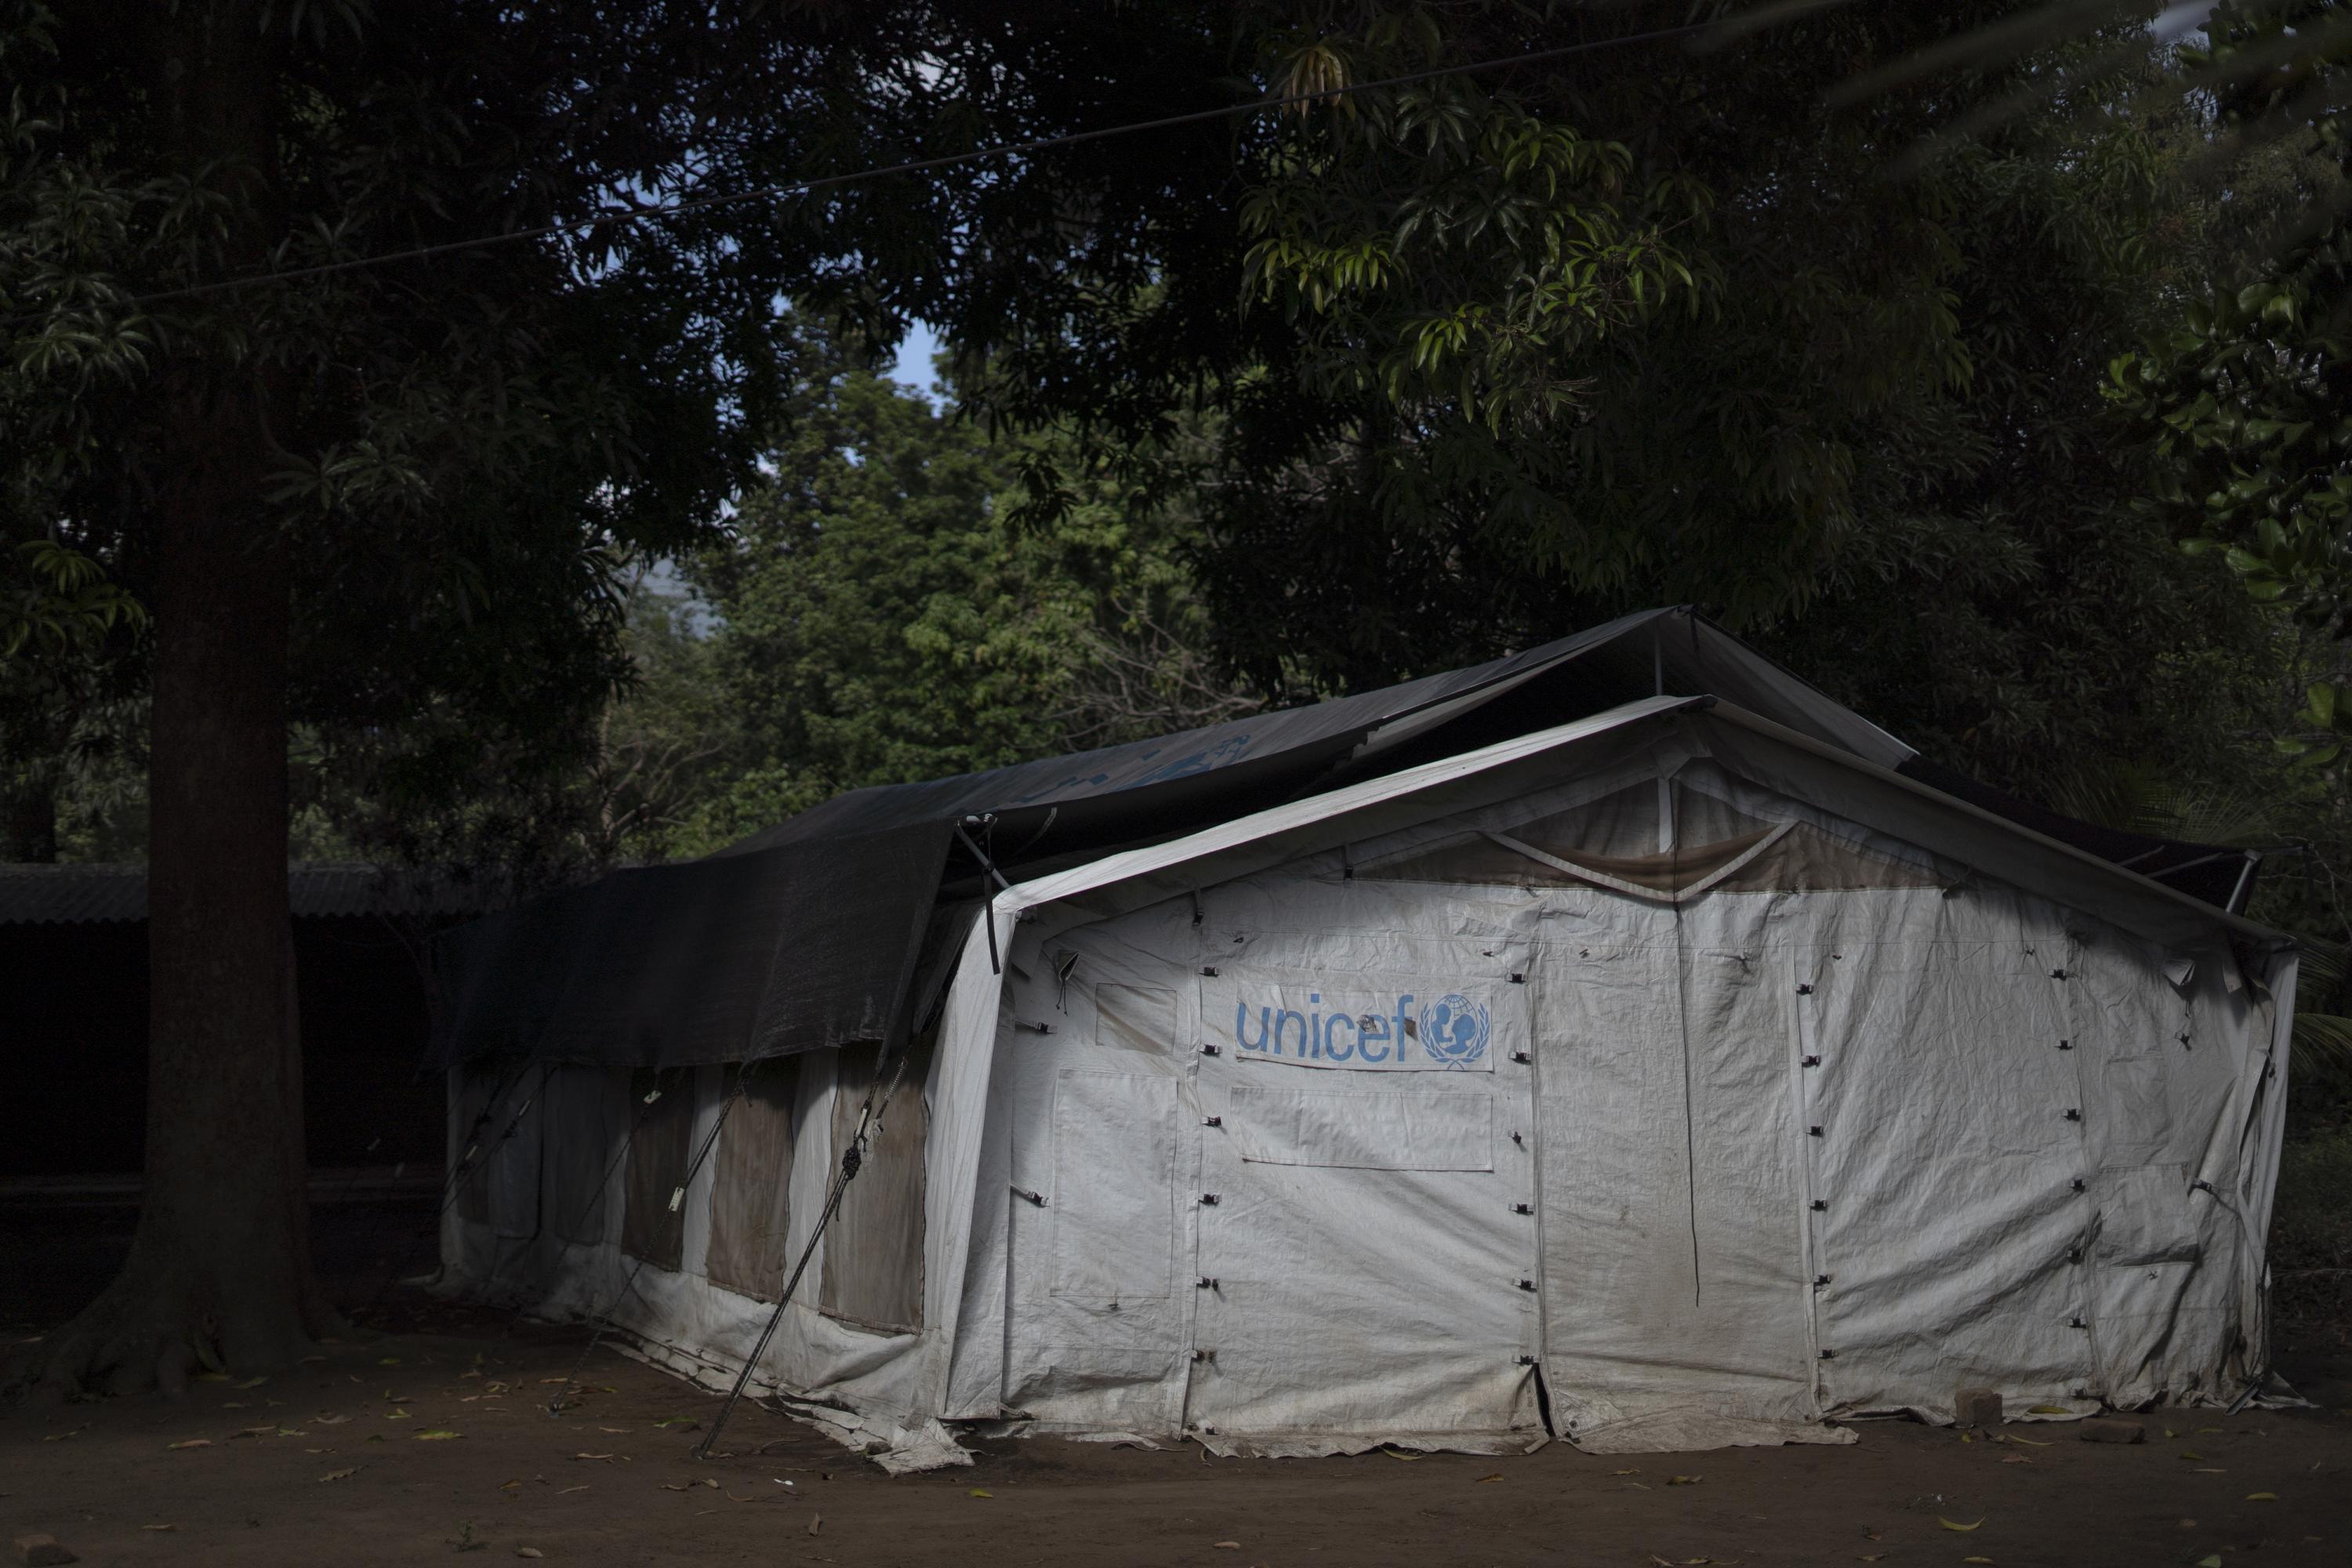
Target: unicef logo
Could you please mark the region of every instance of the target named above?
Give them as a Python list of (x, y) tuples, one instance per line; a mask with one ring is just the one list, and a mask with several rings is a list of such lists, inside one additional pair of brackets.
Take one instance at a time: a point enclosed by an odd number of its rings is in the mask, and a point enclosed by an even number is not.
[(1450, 994), (1423, 1005), (1419, 1016), (1421, 1042), (1428, 1056), (1450, 1069), (1466, 1068), (1483, 1058), (1490, 1039), (1490, 1018), (1487, 1007), (1459, 994)]

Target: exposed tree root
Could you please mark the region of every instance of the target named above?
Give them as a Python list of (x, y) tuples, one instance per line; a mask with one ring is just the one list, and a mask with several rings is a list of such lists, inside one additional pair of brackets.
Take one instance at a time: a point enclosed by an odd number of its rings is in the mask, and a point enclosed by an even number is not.
[(347, 1327), (311, 1286), (266, 1294), (211, 1276), (221, 1271), (172, 1268), (143, 1258), (136, 1247), (132, 1258), (110, 1286), (69, 1322), (35, 1342), (11, 1347), (0, 1368), (0, 1400), (44, 1403), (152, 1392), (182, 1393), (192, 1378), (207, 1372), (243, 1376), (282, 1371), (315, 1350), (320, 1338)]

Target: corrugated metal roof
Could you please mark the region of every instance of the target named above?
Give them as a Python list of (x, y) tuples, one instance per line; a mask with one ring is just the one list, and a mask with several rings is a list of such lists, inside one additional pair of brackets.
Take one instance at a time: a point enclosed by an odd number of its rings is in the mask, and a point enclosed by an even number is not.
[[(459, 881), (446, 875), (364, 863), (298, 863), (288, 868), (291, 910), (297, 918), (355, 917), (379, 914), (471, 915), (503, 907), (511, 898), (496, 879)], [(143, 921), (147, 910), (146, 868), (141, 864), (0, 865), (0, 925)]]

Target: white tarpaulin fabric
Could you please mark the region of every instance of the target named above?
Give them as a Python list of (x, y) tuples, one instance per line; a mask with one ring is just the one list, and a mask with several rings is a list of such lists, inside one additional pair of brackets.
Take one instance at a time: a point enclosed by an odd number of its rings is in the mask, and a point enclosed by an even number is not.
[[(1654, 700), (1008, 889), (964, 943), (917, 1100), (894, 1115), (920, 1134), (904, 1310), (826, 1317), (805, 1283), (754, 1377), (905, 1466), (939, 1462), (943, 1420), (1121, 1440), (1191, 1436), (1224, 1453), (1355, 1452), (1381, 1442), (1507, 1453), (1561, 1436), (1600, 1451), (1839, 1438), (1824, 1419), (1896, 1410), (1948, 1420), (1956, 1389), (1982, 1384), (2045, 1409), (2231, 1397), (2264, 1366), (2262, 1242), (2277, 1153), (2294, 963), (2260, 929), (1785, 733), (1682, 700)], [(677, 1267), (635, 1268), (619, 1250), (624, 1194), (574, 1190), (617, 1151), (609, 1096), (566, 1083), (530, 1157), (550, 1190), (527, 1195), (503, 1154), (499, 1201), (444, 1226), (449, 1279), (582, 1315), (609, 1310), (645, 1355), (709, 1381), (740, 1367), (768, 1309), (705, 1278), (711, 1166), (687, 1181)], [(786, 1253), (805, 1246), (863, 1077), (815, 1054), (791, 1108)], [(711, 1068), (698, 1091), (697, 1140), (714, 1124), (722, 1079)]]

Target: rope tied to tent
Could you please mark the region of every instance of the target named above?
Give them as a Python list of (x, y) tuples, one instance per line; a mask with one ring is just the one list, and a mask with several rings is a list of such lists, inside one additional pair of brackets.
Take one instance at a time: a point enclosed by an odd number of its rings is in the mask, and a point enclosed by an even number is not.
[(817, 1246), (839, 1207), (847, 1187), (862, 1168), (866, 1147), (901, 1084), (909, 1053), (901, 1048), (887, 1088), (879, 1086), (879, 1062), (877, 1067), (876, 1084), (869, 1085), (855, 1133), (841, 1156), (840, 1170), (833, 1184), (825, 1205), (755, 1344), (748, 1353), (726, 1399), (704, 1438), (692, 1451), (693, 1458), (705, 1461), (743, 1393), (755, 1366), (760, 1363), (797, 1289)]
[[(1001, 890), (1009, 890), (1011, 885), (991, 855), (996, 815), (992, 812), (968, 816), (953, 828), (956, 836)], [(982, 916), (987, 929), (992, 973), (1002, 974), (1002, 963), (994, 926), (992, 903), (983, 899)], [(988, 847), (974, 839), (970, 829), (979, 829)]]

